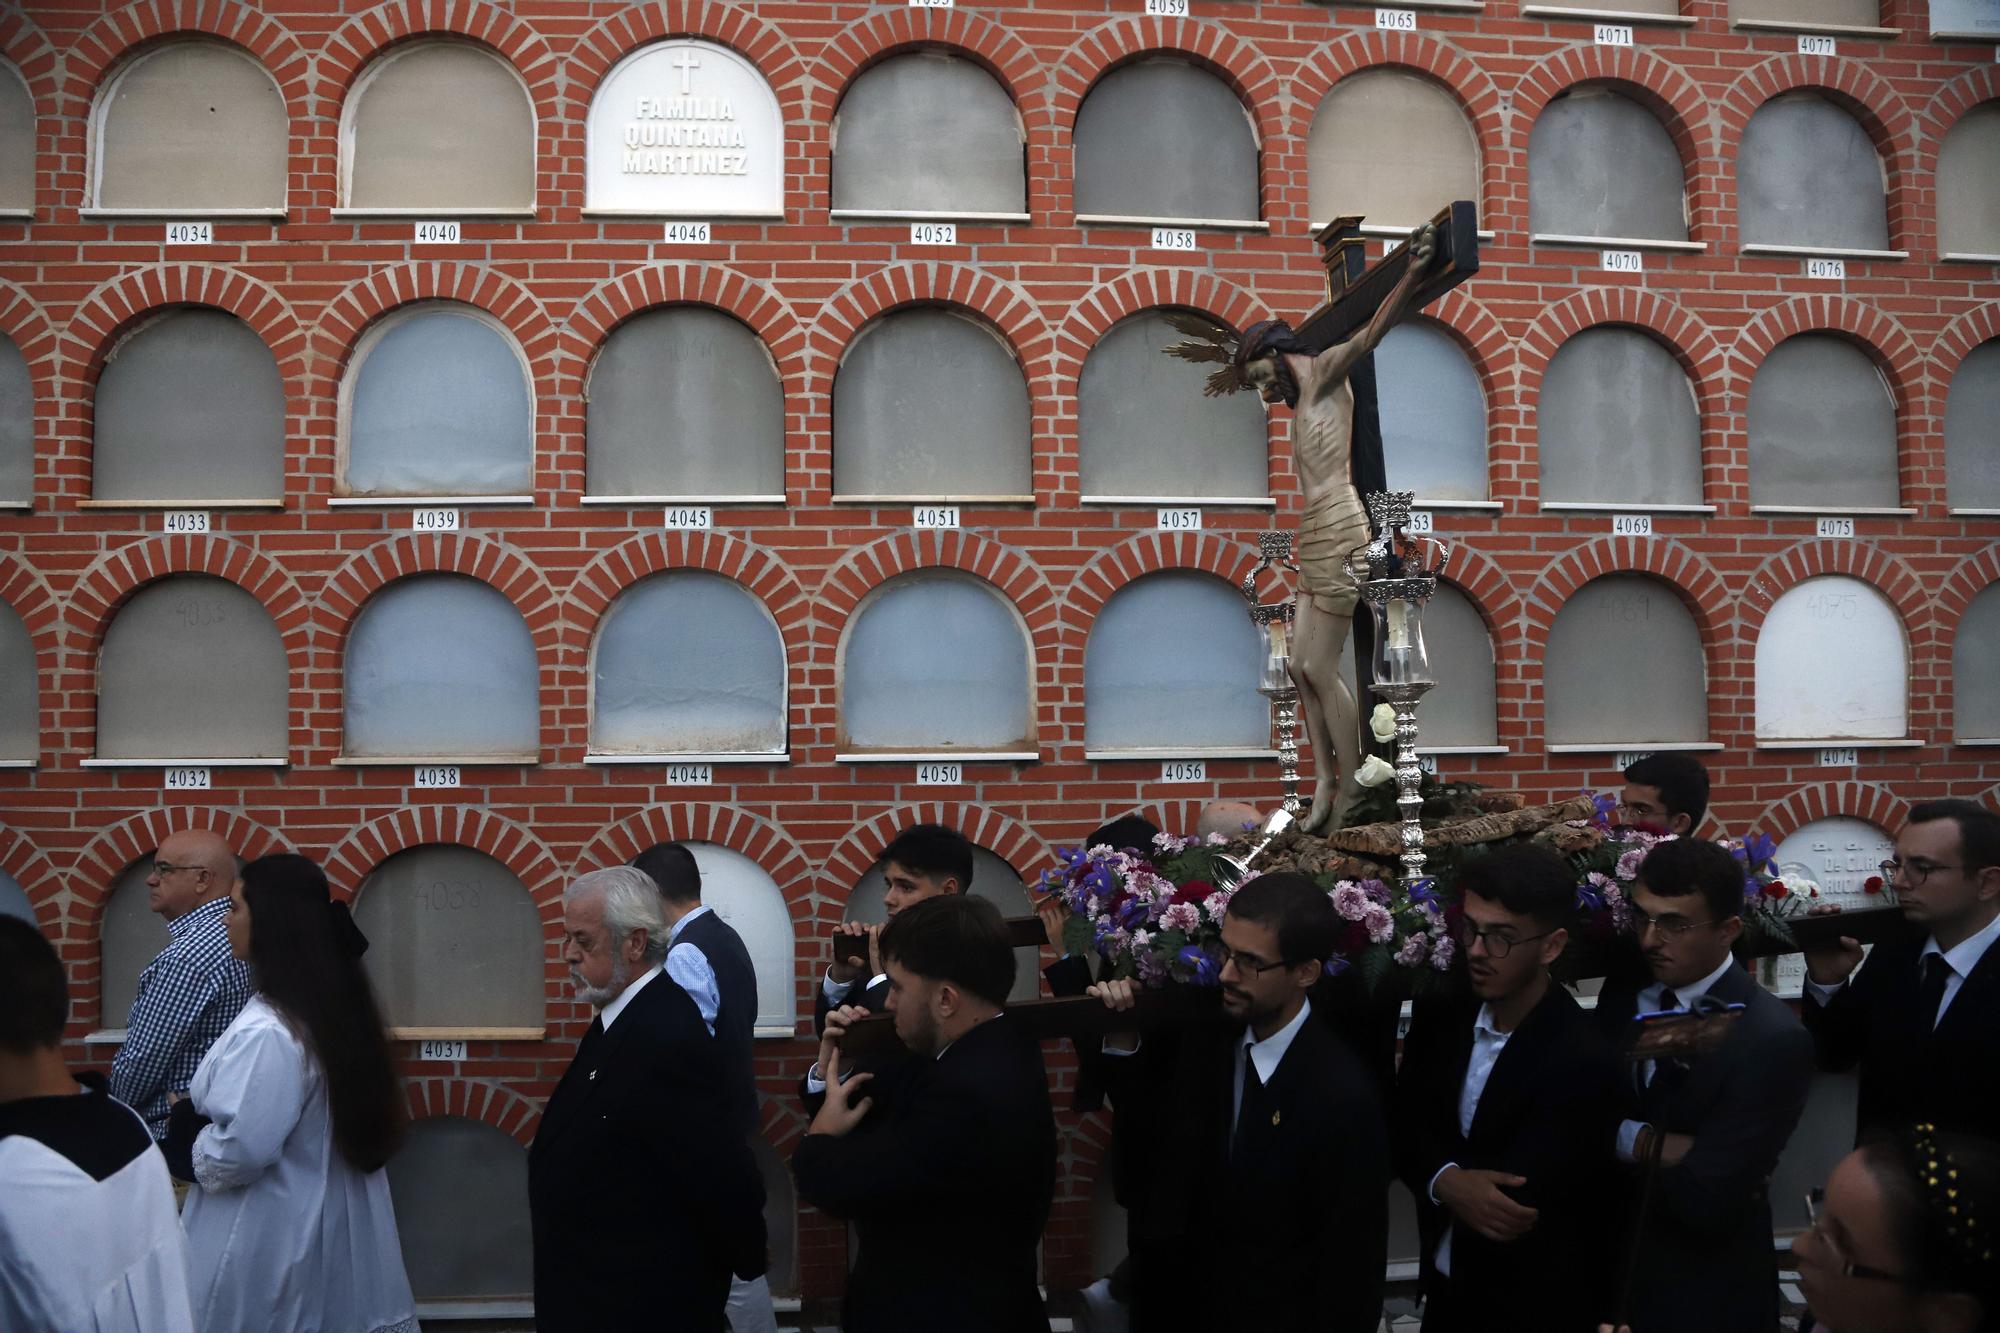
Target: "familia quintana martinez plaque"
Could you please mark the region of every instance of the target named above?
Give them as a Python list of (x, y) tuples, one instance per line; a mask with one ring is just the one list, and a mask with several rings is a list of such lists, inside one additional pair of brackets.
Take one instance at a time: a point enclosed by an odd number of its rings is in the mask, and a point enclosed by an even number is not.
[(601, 84), (588, 112), (587, 211), (690, 218), (782, 216), (784, 153), (783, 122), (775, 95), (754, 65), (738, 53), (715, 43), (675, 38), (640, 48), (618, 63)]

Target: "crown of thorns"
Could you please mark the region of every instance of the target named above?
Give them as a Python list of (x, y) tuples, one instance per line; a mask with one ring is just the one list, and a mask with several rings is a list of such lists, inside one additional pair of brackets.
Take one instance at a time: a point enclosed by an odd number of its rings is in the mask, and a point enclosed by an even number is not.
[(1200, 316), (1181, 312), (1169, 312), (1166, 317), (1171, 326), (1189, 339), (1165, 348), (1166, 354), (1192, 363), (1218, 365), (1206, 378), (1203, 391), (1206, 398), (1233, 394), (1244, 388), (1238, 356), (1243, 342), (1242, 336), (1225, 326)]

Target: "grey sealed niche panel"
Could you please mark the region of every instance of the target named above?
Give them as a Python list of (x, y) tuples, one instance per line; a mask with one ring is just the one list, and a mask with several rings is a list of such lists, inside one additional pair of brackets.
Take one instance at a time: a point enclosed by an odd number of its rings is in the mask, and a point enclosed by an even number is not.
[(993, 76), (970, 60), (933, 52), (903, 54), (871, 67), (854, 80), (842, 98), (834, 122), (831, 169), (832, 209), (1013, 213), (1026, 212), (1025, 147), (1020, 117), (1007, 93)]
[(721, 575), (697, 571), (675, 571), (648, 577), (620, 594), (604, 617), (594, 649), (591, 742), (593, 751), (657, 753), (780, 753), (785, 749), (785, 647), (769, 611), (742, 585)]
[(1978, 345), (1960, 364), (1949, 383), (1944, 428), (1948, 501), (1957, 508), (2000, 508), (2000, 338)]
[(96, 756), (107, 759), (283, 759), (288, 752), (287, 659), (277, 626), (251, 593), (218, 577), (176, 574), (145, 586), (117, 611), (106, 630), (98, 658)]
[(508, 336), (472, 308), (443, 302), (426, 304), (389, 316), (367, 339), (347, 391), (342, 488), (349, 496), (444, 496), (527, 493), (532, 486), (533, 420), (526, 368)]
[(215, 41), (183, 40), (167, 43), (137, 57), (114, 77), (94, 118), (94, 205), (101, 208), (182, 210), (223, 209), (277, 209), (285, 206), (289, 136), (288, 112), (273, 77), (250, 55)]
[(1001, 595), (985, 582), (957, 574), (920, 572), (900, 576), (879, 588), (857, 610), (840, 656), (842, 731), (847, 747), (894, 752), (1021, 751), (1033, 748), (1030, 702), (1030, 650), (1024, 627)]
[(540, 1028), (544, 1021), (546, 943), (537, 910), (527, 890), (506, 866), (482, 852), (463, 846), (432, 844), (400, 851), (375, 868), (359, 888), (353, 906), (354, 919), (371, 944), (362, 961), (389, 1026), (401, 1028)]
[(1543, 657), (1545, 728), (1548, 743), (1697, 742), (1707, 740), (1706, 663), (1697, 625), (1675, 590), (1664, 582), (1644, 575), (1612, 574), (1593, 580), (1566, 600), (1553, 623)]
[(414, 1296), (420, 1301), (485, 1300), (532, 1295), (533, 1261), (526, 1150), (503, 1130), (465, 1116), (429, 1116), (412, 1122), (407, 1140), (387, 1168), (404, 1263)]
[(1077, 115), (1074, 133), (1076, 161), (1075, 208), (1078, 214), (1169, 218), (1255, 221), (1259, 218), (1258, 147), (1254, 126), (1244, 105), (1222, 80), (1181, 60), (1151, 57), (1106, 73), (1087, 93)]
[(1412, 319), (1392, 327), (1374, 353), (1380, 423), (1391, 489), (1411, 491), (1421, 500), (1485, 501), (1490, 495), (1485, 400), (1478, 374), (1468, 356), (1448, 330), (1430, 320)]
[(1755, 372), (1748, 398), (1748, 443), (1752, 505), (1851, 507), (1894, 507), (1899, 499), (1895, 403), (1885, 377), (1865, 352), (1837, 334), (1807, 333), (1794, 336), (1775, 346)]
[[(1095, 750), (1188, 747), (1264, 749), (1272, 745), (1268, 702), (1256, 690), (1263, 657), (1260, 634), (1249, 618), (1242, 593), (1222, 579), (1200, 572), (1166, 571), (1143, 576), (1112, 595), (1092, 623), (1085, 656), (1086, 748)], [(1136, 650), (1160, 626), (1174, 624), (1181, 648), (1155, 654)]]
[(1693, 385), (1672, 353), (1648, 334), (1633, 328), (1600, 326), (1578, 333), (1559, 348), (1548, 366), (1537, 402), (1536, 425), (1542, 499), (1546, 502), (1698, 504), (1702, 501), (1699, 415)]
[(186, 306), (154, 317), (123, 338), (112, 350), (99, 377), (92, 406), (93, 424), (91, 498), (134, 501), (277, 500), (284, 491), (285, 400), (283, 383), (272, 351), (245, 322), (221, 310)]
[(350, 756), (444, 758), (532, 754), (539, 746), (539, 665), (533, 639), (518, 609), (498, 590), (473, 578), (451, 574), (419, 574), (388, 585), (363, 606), (350, 629), (344, 672), (344, 753)]
[(1145, 310), (1117, 322), (1086, 355), (1077, 386), (1081, 493), (1091, 496), (1133, 496), (1196, 499), (1208, 497), (1263, 497), (1268, 491), (1268, 437), (1264, 410), (1256, 394), (1245, 392), (1214, 398), (1203, 397), (1204, 369), (1163, 355), (1165, 348), (1183, 340), (1161, 310)]
[(1481, 157), (1476, 133), (1460, 102), (1446, 86), (1403, 69), (1366, 69), (1340, 79), (1321, 102), (1311, 123), (1307, 143), (1309, 207), (1315, 227), (1344, 215), (1362, 215), (1369, 224), (1415, 227), (1456, 199), (1480, 200)]
[(1599, 86), (1576, 87), (1550, 101), (1536, 120), (1529, 139), (1530, 232), (1540, 234), (1684, 241), (1688, 239), (1683, 163), (1667, 129), (1651, 111), (1633, 99)]
[(535, 116), (528, 94), (512, 67), (498, 56), (465, 42), (432, 41), (393, 50), (362, 75), (342, 141), (347, 171), (346, 206), (361, 208), (526, 208), (535, 198)]
[(1852, 114), (1818, 93), (1798, 92), (1779, 95), (1758, 108), (1744, 130), (1736, 165), (1739, 219), (1743, 243), (1838, 249), (1889, 249), (1885, 172), (1873, 141)]

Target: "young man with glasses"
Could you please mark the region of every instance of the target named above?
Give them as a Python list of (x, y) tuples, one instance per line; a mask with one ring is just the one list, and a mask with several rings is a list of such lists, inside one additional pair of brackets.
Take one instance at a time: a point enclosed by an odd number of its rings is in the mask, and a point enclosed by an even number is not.
[(1867, 961), (1853, 938), (1806, 954), (1808, 977), (1803, 1015), (1822, 1068), (1842, 1071), (1859, 1065), (1858, 1138), (1899, 1130), (1917, 1120), (2000, 1139), (2000, 951), (1991, 947), (2000, 936), (2000, 816), (1969, 800), (1942, 800), (1915, 805), (1882, 874), (1896, 892), (1907, 930), (1879, 944)]
[(1710, 790), (1710, 777), (1703, 763), (1692, 755), (1680, 752), (1665, 752), (1644, 756), (1622, 770), (1623, 783), (1616, 812), (1618, 824), (1660, 833), (1691, 836), (1705, 817)]
[(171, 1095), (185, 1092), (204, 1055), (247, 1003), (251, 990), (248, 967), (231, 954), (225, 922), (237, 870), (237, 856), (222, 836), (199, 828), (172, 834), (158, 847), (146, 878), (149, 908), (166, 920), (171, 941), (142, 972), (126, 1026), (126, 1037), (114, 1059), (110, 1094), (140, 1112), (156, 1140), (164, 1139)]
[(1611, 1168), (1608, 1133), (1613, 1120), (1613, 1056), (1569, 991), (1551, 980), (1550, 968), (1568, 941), (1567, 923), (1574, 917), (1575, 877), (1561, 857), (1545, 847), (1520, 843), (1468, 860), (1461, 875), (1462, 914), (1456, 926), (1467, 992), (1417, 1001), (1398, 1076), (1394, 1120), (1399, 1173), (1416, 1198), (1423, 1247), (1424, 1333), (1589, 1333), (1604, 1313), (1605, 1283), (1593, 1281), (1612, 1257), (1598, 1203), (1602, 1181)]
[[(1107, 1081), (1114, 1108), (1143, 1105), (1158, 1118), (1158, 1153), (1131, 1208), (1145, 1247), (1134, 1250), (1133, 1332), (1243, 1333), (1306, 1328), (1319, 1333), (1375, 1333), (1380, 1323), (1386, 1263), (1389, 1150), (1380, 1099), (1362, 1064), (1314, 1013), (1307, 995), (1333, 951), (1341, 923), (1327, 893), (1302, 874), (1285, 872), (1259, 876), (1234, 893), (1222, 926), (1221, 972), (1223, 1021), (1180, 1031), (1178, 1041), (1141, 1044), (1131, 1035), (1106, 1037)], [(1115, 1011), (1132, 1005), (1132, 983), (1112, 980), (1089, 989)]]
[[(1655, 845), (1642, 864), (1632, 891), (1633, 920), (1652, 981), (1641, 988), (1606, 986), (1595, 1015), (1604, 1036), (1624, 1041), (1636, 1015), (1723, 1005), (1744, 1007), (1718, 1048), (1692, 1061), (1665, 1060), (1630, 1063), (1616, 1077), (1620, 1109), (1615, 1151), (1622, 1162), (1638, 1164), (1657, 1153), (1659, 1161), (1636, 1250), (1630, 1305), (1633, 1333), (1767, 1333), (1778, 1326), (1779, 1307), (1767, 1182), (1802, 1113), (1812, 1073), (1812, 1041), (1787, 1006), (1756, 983), (1730, 954), (1742, 928), (1744, 872), (1731, 855), (1711, 842), (1683, 838)], [(1628, 1230), (1640, 1222), (1636, 1189), (1627, 1204)]]

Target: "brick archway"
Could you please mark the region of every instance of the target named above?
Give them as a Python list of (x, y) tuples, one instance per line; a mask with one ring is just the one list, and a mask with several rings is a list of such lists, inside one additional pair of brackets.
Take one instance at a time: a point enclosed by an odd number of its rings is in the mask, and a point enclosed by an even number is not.
[(87, 948), (92, 940), (79, 921), (72, 930), (63, 895), (63, 883), (52, 858), (26, 835), (8, 825), (0, 824), (0, 871), (11, 877), (26, 895), (36, 925), (72, 965), (83, 963), (84, 959), (79, 951)]
[(1781, 841), (1816, 819), (1839, 817), (1861, 818), (1892, 834), (1907, 820), (1909, 803), (1882, 784), (1858, 781), (1827, 781), (1809, 785), (1765, 805), (1751, 825), (1752, 830), (1765, 833), (1775, 841)]
[(853, 889), (901, 829), (917, 823), (939, 823), (961, 832), (970, 842), (1002, 858), (1028, 881), (1054, 860), (1052, 849), (1044, 839), (1025, 823), (992, 807), (976, 803), (924, 802), (897, 805), (860, 822), (846, 835), (816, 872), (820, 910), (829, 914), (815, 923), (829, 929), (842, 918), (840, 913)]
[(450, 1116), (470, 1119), (503, 1131), (525, 1150), (532, 1142), (544, 1104), (511, 1087), (482, 1079), (441, 1076), (418, 1076), (403, 1079), (405, 1104), (411, 1121)]

